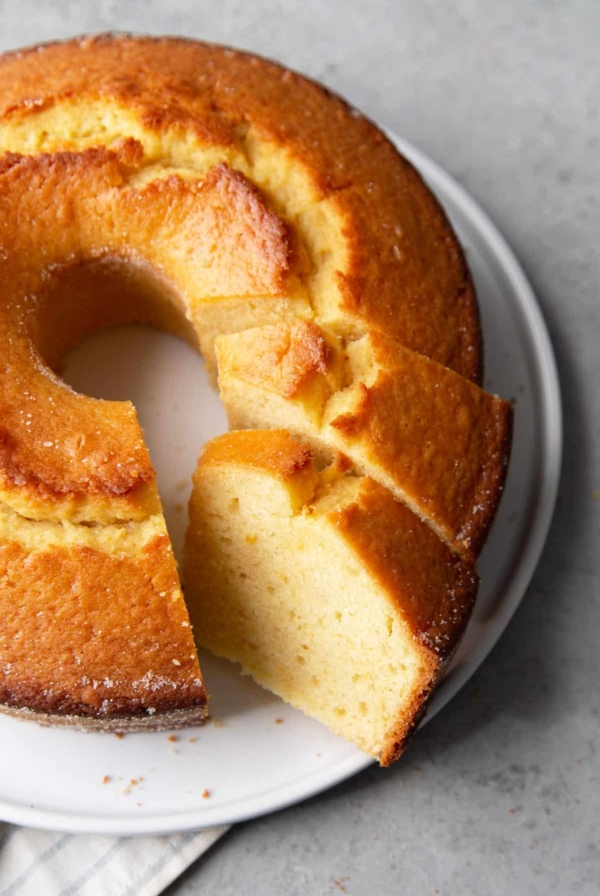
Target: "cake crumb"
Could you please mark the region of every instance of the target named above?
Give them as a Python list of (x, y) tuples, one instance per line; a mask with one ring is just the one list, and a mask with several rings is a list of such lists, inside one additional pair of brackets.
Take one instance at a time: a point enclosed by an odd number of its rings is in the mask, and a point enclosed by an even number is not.
[(198, 738), (196, 737), (191, 737), (190, 739), (189, 737), (189, 742), (192, 743), (196, 743), (198, 740)]
[(102, 780), (102, 784), (105, 785), (111, 782), (111, 777), (108, 775), (105, 775)]
[(178, 512), (182, 512), (184, 508), (183, 509), (183, 504), (179, 503), (176, 503), (175, 506), (175, 511)]
[(129, 783), (131, 787), (139, 785), (138, 784), (138, 779), (132, 778)]
[(122, 740), (125, 734), (118, 732), (113, 735), (119, 740)]
[(285, 721), (281, 718), (276, 718), (275, 720), (275, 724), (283, 724), (283, 721)]
[(202, 797), (203, 799), (207, 799), (210, 798), (211, 794), (209, 790), (207, 789), (206, 788), (203, 792)]
[(347, 891), (346, 886), (345, 888), (344, 883), (350, 879), (347, 877), (341, 877), (334, 879), (333, 884), (329, 889), (335, 889), (341, 892), (346, 893)]
[(224, 723), (220, 720), (216, 718), (212, 717), (211, 716), (210, 721), (214, 727), (221, 728), (222, 728), (226, 727)]
[(167, 737), (168, 741), (172, 743), (176, 743), (178, 740), (177, 736), (176, 736), (172, 734)]
[(141, 807), (142, 805), (142, 803), (140, 802), (136, 802), (136, 806)]

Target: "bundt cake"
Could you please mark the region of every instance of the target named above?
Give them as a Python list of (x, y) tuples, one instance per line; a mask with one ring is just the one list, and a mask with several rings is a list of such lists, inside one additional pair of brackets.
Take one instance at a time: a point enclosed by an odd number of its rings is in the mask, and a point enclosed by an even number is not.
[[(467, 624), (476, 591), (475, 558), (486, 537), (502, 491), (510, 446), (511, 408), (481, 390), (482, 351), (476, 299), (462, 251), (440, 206), (414, 169), (372, 124), (322, 87), (277, 65), (247, 54), (191, 41), (104, 35), (4, 54), (0, 67), (0, 709), (53, 723), (126, 730), (197, 723), (206, 716), (206, 697), (187, 613), (199, 642), (241, 664), (259, 681), (387, 763), (397, 756)], [(195, 475), (183, 565), (184, 603), (149, 456), (132, 405), (76, 395), (57, 376), (65, 351), (94, 330), (133, 321), (172, 331), (198, 348), (221, 391), (232, 426), (242, 428), (206, 446)]]

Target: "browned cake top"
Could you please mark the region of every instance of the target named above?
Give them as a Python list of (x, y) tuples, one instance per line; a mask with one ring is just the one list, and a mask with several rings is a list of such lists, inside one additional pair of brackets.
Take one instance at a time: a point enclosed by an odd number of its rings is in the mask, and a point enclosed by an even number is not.
[(367, 327), (380, 329), (416, 351), (420, 351), (476, 381), (481, 377), (481, 346), (476, 301), (463, 254), (441, 208), (414, 169), (371, 123), (321, 86), (268, 61), (217, 46), (182, 40), (99, 36), (4, 55), (0, 61), (0, 117), (14, 126), (61, 102), (109, 100), (136, 113), (145, 128), (161, 133), (167, 129), (194, 133), (203, 144), (234, 147), (251, 156), (262, 142), (280, 151), (307, 177), (314, 202), (326, 202), (342, 222), (347, 264), (336, 275), (339, 304), (359, 334)]
[(276, 478), (285, 481), (291, 479), (298, 473), (306, 475), (312, 468), (313, 452), (305, 445), (293, 438), (284, 430), (249, 430), (226, 433), (211, 440), (204, 447), (200, 459), (203, 464), (233, 464), (267, 472)]
[(0, 680), (0, 703), (50, 713), (74, 713), (93, 716), (106, 716), (161, 713), (183, 707), (193, 707), (206, 701), (187, 613), (181, 596), (167, 535), (153, 538), (139, 553), (111, 553), (84, 545), (56, 546), (34, 551), (17, 542), (0, 544), (0, 653), (3, 665)]

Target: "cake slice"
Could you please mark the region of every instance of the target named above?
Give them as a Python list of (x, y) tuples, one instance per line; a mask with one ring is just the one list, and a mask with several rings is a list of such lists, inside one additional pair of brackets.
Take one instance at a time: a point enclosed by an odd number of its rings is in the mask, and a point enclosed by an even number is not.
[(429, 526), (372, 479), (346, 474), (338, 463), (318, 473), (311, 450), (284, 431), (244, 431), (225, 434), (206, 445), (195, 473), (184, 559), (184, 587), (192, 621), (198, 620), (197, 640), (214, 653), (239, 663), (255, 680), (387, 765), (397, 758), (423, 713), (427, 699), (464, 631), (479, 584), (474, 568), (442, 542)]
[(219, 372), (219, 386), (231, 429), (283, 427), (311, 444), (322, 458), (331, 458), (338, 450), (349, 457), (359, 472), (381, 483), (431, 525), (450, 546), (459, 551), (478, 553), (486, 538), (501, 496), (508, 462), (513, 414), (509, 403), (488, 393), (449, 369), (374, 332), (348, 344), (344, 351), (339, 341), (312, 322), (296, 320), (220, 336), (215, 343)]
[(203, 722), (207, 715), (207, 701), (188, 615), (179, 585), (175, 560), (160, 510), (145, 520), (102, 525), (85, 525), (64, 521), (27, 519), (4, 504), (0, 504), (0, 711), (56, 725), (120, 732), (179, 727)]

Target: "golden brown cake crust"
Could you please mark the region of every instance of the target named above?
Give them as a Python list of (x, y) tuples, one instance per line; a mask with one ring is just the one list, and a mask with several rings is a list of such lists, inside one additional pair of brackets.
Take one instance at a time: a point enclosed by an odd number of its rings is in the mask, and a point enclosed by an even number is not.
[(59, 102), (76, 98), (81, 101), (110, 100), (137, 112), (145, 127), (159, 131), (172, 126), (191, 130), (206, 144), (226, 146), (241, 144), (248, 128), (285, 152), (309, 174), (316, 199), (328, 199), (342, 221), (348, 264), (337, 274), (343, 308), (355, 319), (357, 333), (373, 328), (479, 382), (482, 371), (481, 336), (474, 290), (463, 253), (440, 206), (414, 169), (370, 122), (321, 86), (271, 62), (225, 48), (177, 39), (101, 35), (7, 54), (0, 59), (0, 118), (17, 122)]
[(0, 545), (0, 652), (4, 672), (0, 684), (0, 704), (45, 713), (105, 719), (165, 713), (175, 710), (206, 708), (206, 694), (200, 675), (191, 629), (180, 591), (167, 536), (156, 537), (136, 556), (105, 552), (84, 546), (54, 547), (31, 552), (16, 542)]
[(400, 485), (418, 514), (432, 522), (442, 537), (460, 551), (479, 554), (487, 537), (503, 491), (511, 449), (513, 413), (510, 403), (486, 392), (441, 365), (398, 347), (377, 333), (371, 337), (374, 360), (380, 371), (372, 385), (362, 384), (358, 403), (352, 410), (331, 420), (331, 426), (343, 433), (349, 445), (357, 445), (370, 464), (385, 471), (392, 481)]
[(286, 430), (248, 430), (226, 433), (211, 440), (205, 445), (198, 462), (203, 465), (218, 464), (234, 464), (259, 470), (263, 470), (281, 480), (288, 480), (301, 471), (310, 474), (314, 452), (304, 444), (292, 438)]

